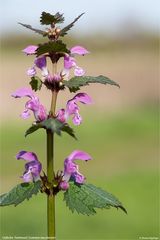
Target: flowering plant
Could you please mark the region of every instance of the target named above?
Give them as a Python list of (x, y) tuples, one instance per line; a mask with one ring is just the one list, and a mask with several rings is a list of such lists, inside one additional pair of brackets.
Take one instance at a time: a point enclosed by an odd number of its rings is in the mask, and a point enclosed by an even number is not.
[[(68, 88), (70, 92), (77, 92), (83, 86), (93, 83), (97, 83), (114, 85), (120, 87), (117, 83), (102, 75), (95, 77), (85, 75), (85, 70), (78, 66), (75, 56), (78, 55), (84, 56), (90, 52), (82, 46), (75, 46), (68, 49), (66, 45), (60, 38), (65, 36), (75, 23), (83, 14), (79, 15), (72, 23), (62, 29), (55, 25), (64, 22), (63, 14), (57, 13), (54, 16), (43, 11), (40, 20), (41, 24), (51, 26), (45, 31), (33, 28), (30, 25), (19, 23), (23, 26), (49, 39), (46, 43), (35, 45), (29, 45), (22, 51), (27, 55), (35, 55), (34, 64), (27, 70), (27, 74), (30, 79), (30, 87), (26, 88), (20, 88), (13, 93), (11, 97), (18, 98), (26, 97), (30, 99), (26, 102), (24, 111), (19, 115), (24, 119), (29, 118), (31, 113), (33, 113), (35, 120), (25, 134), (26, 136), (42, 128), (46, 131), (47, 139), (47, 168), (46, 173), (40, 161), (35, 153), (23, 150), (16, 154), (17, 160), (22, 160), (26, 161), (25, 165), (25, 169), (21, 177), (23, 182), (12, 189), (11, 191), (0, 196), (0, 206), (14, 205), (16, 206), (26, 199), (31, 198), (33, 194), (42, 193), (46, 193), (47, 199), (48, 237), (55, 238), (55, 197), (59, 192), (63, 192), (66, 204), (72, 212), (76, 211), (81, 214), (92, 215), (96, 213), (96, 208), (108, 208), (112, 207), (121, 208), (125, 213), (126, 210), (118, 199), (111, 194), (91, 184), (86, 183), (86, 177), (80, 172), (76, 160), (88, 161), (93, 158), (87, 153), (80, 150), (74, 150), (64, 161), (64, 169), (56, 173), (54, 167), (54, 138), (55, 134), (61, 135), (62, 131), (76, 139), (75, 133), (68, 123), (70, 116), (74, 125), (80, 125), (82, 122), (82, 118), (79, 105), (82, 103), (87, 105), (92, 104), (92, 99), (88, 94), (81, 92), (77, 93), (72, 99), (68, 100), (65, 107), (56, 111), (56, 102), (58, 93), (62, 90)], [(52, 95), (50, 111), (48, 113), (44, 106), (40, 103), (39, 99), (35, 93), (41, 90), (42, 85), (49, 89)], [(57, 72), (57, 66), (59, 59), (63, 59), (63, 69)], [(47, 67), (50, 60), (52, 64), (52, 71)], [(70, 77), (72, 69), (75, 77)], [(40, 76), (37, 74), (40, 69)]]

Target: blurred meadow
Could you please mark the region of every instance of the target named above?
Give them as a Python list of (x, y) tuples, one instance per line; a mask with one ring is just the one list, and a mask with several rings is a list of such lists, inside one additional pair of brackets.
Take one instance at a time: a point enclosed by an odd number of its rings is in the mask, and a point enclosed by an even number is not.
[[(71, 34), (66, 39), (68, 46), (81, 45), (89, 50), (90, 54), (84, 57), (77, 57), (78, 65), (84, 67), (87, 75), (105, 75), (119, 83), (121, 89), (111, 86), (94, 85), (81, 88), (81, 92), (86, 92), (92, 97), (94, 104), (90, 106), (81, 106), (81, 114), (83, 118), (83, 124), (74, 128), (79, 141), (74, 140), (65, 134), (61, 137), (56, 136), (55, 169), (63, 169), (63, 160), (75, 149), (87, 151), (94, 159), (86, 163), (80, 163), (80, 171), (87, 177), (87, 181), (96, 185), (112, 193), (120, 199), (128, 212), (127, 216), (120, 210), (112, 209), (102, 211), (98, 210), (97, 215), (89, 217), (71, 213), (65, 206), (62, 192), (57, 197), (56, 205), (57, 229), (57, 239), (61, 240), (70, 239), (79, 239), (83, 240), (96, 239), (139, 239), (143, 237), (159, 237), (159, 194), (158, 161), (159, 154), (158, 81), (158, 45), (159, 39), (156, 33), (140, 30), (134, 34), (130, 32), (120, 34), (116, 36), (107, 35), (97, 31), (95, 34), (78, 37)], [(1, 157), (0, 161), (1, 181), (1, 193), (8, 191), (15, 185), (21, 182), (20, 176), (24, 168), (24, 162), (16, 161), (15, 156), (21, 149), (36, 152), (45, 169), (46, 165), (45, 150), (46, 143), (45, 132), (41, 130), (25, 138), (24, 134), (33, 119), (23, 120), (18, 116), (23, 109), (26, 99), (12, 99), (10, 94), (18, 88), (28, 85), (29, 79), (25, 73), (27, 68), (31, 66), (34, 58), (24, 56), (21, 50), (29, 44), (35, 44), (41, 42), (41, 38), (34, 34), (20, 35), (13, 34), (1, 36), (1, 109), (0, 142)], [(16, 207), (7, 207), (1, 208), (1, 221), (0, 226), (2, 240), (4, 236), (46, 236), (46, 199), (45, 195), (40, 194)], [(59, 93), (57, 109), (64, 106), (66, 101), (73, 96), (67, 90)], [(50, 92), (44, 88), (39, 95), (41, 102), (45, 104), (49, 111), (50, 103)]]

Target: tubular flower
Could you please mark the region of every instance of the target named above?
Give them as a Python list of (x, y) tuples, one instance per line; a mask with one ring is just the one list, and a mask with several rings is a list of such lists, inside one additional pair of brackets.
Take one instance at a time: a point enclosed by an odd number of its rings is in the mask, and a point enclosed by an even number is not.
[(47, 75), (48, 77), (49, 71), (48, 73), (47, 65), (46, 56), (44, 55), (35, 59), (34, 63), (40, 70), (41, 68), (42, 74), (42, 76), (46, 77)]
[(37, 121), (42, 121), (46, 119), (47, 118), (47, 114), (45, 109), (43, 105), (41, 104), (40, 103), (38, 97), (34, 95), (33, 91), (31, 89), (27, 88), (20, 88), (22, 89), (18, 89), (14, 94), (13, 92), (12, 97), (18, 98), (25, 97), (29, 97), (30, 99), (30, 100), (26, 102), (25, 106), (25, 110), (22, 112), (21, 117), (25, 119), (29, 117), (30, 115), (30, 109), (33, 112), (34, 116)]
[[(49, 73), (47, 67), (46, 57), (47, 56), (43, 55), (42, 56), (35, 58), (34, 65), (32, 67), (27, 70), (27, 75), (31, 77), (35, 76), (37, 72), (36, 71), (36, 67), (40, 69), (41, 69), (42, 73), (43, 78), (44, 77), (48, 76)], [(38, 46), (32, 45), (27, 46), (25, 49), (21, 50), (27, 55), (35, 55), (36, 53), (37, 48), (38, 50)]]
[(74, 150), (64, 161), (64, 169), (62, 181), (60, 184), (60, 188), (63, 190), (67, 190), (69, 186), (69, 180), (72, 179), (77, 183), (82, 184), (84, 183), (85, 179), (85, 178), (79, 171), (79, 167), (73, 162), (76, 160), (80, 160), (87, 161), (92, 159), (90, 155), (88, 153), (78, 150)]
[(66, 105), (66, 109), (60, 109), (57, 114), (57, 119), (62, 122), (66, 122), (70, 116), (74, 116), (72, 118), (73, 123), (76, 125), (80, 125), (82, 121), (82, 118), (79, 113), (79, 108), (77, 104), (79, 102), (83, 103), (84, 104), (91, 104), (92, 102), (90, 96), (85, 93), (78, 93), (78, 94), (74, 96), (71, 100), (68, 101)]
[(74, 68), (74, 75), (77, 76), (82, 76), (86, 73), (85, 72), (81, 67), (79, 67), (76, 63), (75, 57), (74, 59), (75, 54), (80, 55), (85, 55), (89, 53), (86, 49), (80, 46), (75, 46), (70, 49), (70, 54), (66, 54), (64, 57), (64, 68), (62, 73), (65, 77), (66, 78), (68, 79), (69, 75), (71, 69)]
[(36, 69), (36, 67), (40, 69), (41, 71), (41, 73), (43, 77), (47, 77), (49, 74), (49, 70), (48, 72), (47, 65), (46, 57), (44, 54), (43, 56), (36, 58), (35, 57), (34, 65), (30, 68), (27, 70), (27, 75), (31, 77), (35, 76), (37, 72)]
[(20, 151), (16, 156), (17, 160), (24, 160), (28, 162), (25, 165), (25, 170), (23, 174), (24, 175), (20, 177), (23, 178), (24, 182), (27, 182), (36, 181), (40, 178), (40, 174), (42, 167), (42, 166), (37, 157), (35, 153), (31, 152), (24, 151)]

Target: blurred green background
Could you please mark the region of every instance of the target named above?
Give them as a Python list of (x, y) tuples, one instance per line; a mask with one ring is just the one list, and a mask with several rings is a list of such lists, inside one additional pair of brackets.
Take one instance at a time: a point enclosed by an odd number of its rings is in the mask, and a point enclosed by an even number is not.
[[(112, 193), (120, 199), (128, 212), (127, 216), (120, 210), (112, 209), (102, 211), (98, 210), (97, 215), (89, 217), (73, 214), (66, 208), (62, 192), (57, 197), (56, 205), (57, 231), (57, 239), (129, 239), (138, 239), (142, 237), (159, 237), (159, 191), (158, 166), (159, 146), (158, 91), (158, 46), (159, 38), (156, 32), (140, 29), (137, 22), (135, 33), (129, 27), (123, 32), (119, 32), (115, 35), (96, 30), (95, 34), (73, 35), (74, 29), (66, 39), (69, 47), (76, 45), (84, 45), (91, 53), (84, 57), (77, 57), (78, 65), (84, 67), (87, 75), (94, 75), (103, 74), (118, 82), (122, 88), (94, 85), (90, 87), (84, 87), (81, 91), (86, 92), (91, 96), (94, 102), (93, 106), (81, 106), (81, 114), (83, 118), (83, 125), (74, 128), (79, 141), (75, 141), (65, 134), (61, 137), (56, 136), (55, 169), (63, 169), (63, 160), (75, 149), (87, 151), (94, 159), (86, 163), (79, 163), (81, 172), (87, 177), (87, 181), (96, 185)], [(33, 119), (24, 121), (18, 117), (24, 106), (25, 100), (12, 99), (10, 95), (18, 88), (28, 85), (29, 80), (25, 73), (27, 68), (31, 66), (34, 58), (24, 56), (20, 51), (29, 44), (35, 44), (41, 42), (41, 38), (33, 34), (18, 34), (14, 32), (1, 35), (1, 123), (0, 127), (1, 153), (0, 167), (1, 171), (1, 193), (8, 191), (15, 185), (21, 182), (20, 176), (24, 168), (24, 162), (16, 161), (15, 156), (19, 150), (34, 151), (46, 169), (46, 141), (44, 131), (38, 131), (24, 139), (24, 132), (30, 125)], [(5, 236), (46, 236), (46, 199), (45, 195), (40, 194), (16, 207), (7, 207), (1, 208), (1, 240)], [(59, 94), (57, 109), (64, 106), (66, 101), (73, 96), (67, 90)], [(49, 110), (50, 102), (50, 93), (44, 88), (38, 95)]]

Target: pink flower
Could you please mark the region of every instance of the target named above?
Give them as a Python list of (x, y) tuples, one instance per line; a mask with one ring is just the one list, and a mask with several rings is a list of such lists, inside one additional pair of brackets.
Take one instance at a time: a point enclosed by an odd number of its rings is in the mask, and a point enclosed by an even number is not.
[(91, 104), (92, 102), (90, 96), (85, 93), (78, 93), (78, 94), (74, 96), (71, 100), (68, 101), (66, 105), (66, 109), (60, 109), (57, 114), (57, 119), (62, 122), (66, 122), (70, 116), (74, 116), (72, 118), (73, 123), (76, 125), (77, 125), (81, 124), (82, 120), (82, 118), (79, 113), (79, 108), (77, 104), (79, 102), (83, 103), (84, 104)]
[(38, 46), (32, 45), (27, 46), (25, 49), (21, 50), (27, 55), (37, 54), (36, 53), (37, 48), (38, 50)]
[(35, 57), (34, 65), (30, 68), (27, 70), (27, 75), (31, 77), (35, 76), (37, 72), (36, 69), (36, 67), (40, 69), (43, 77), (45, 77), (49, 76), (49, 72), (47, 68), (47, 64), (46, 57), (44, 54), (43, 56), (36, 58)]
[(25, 165), (25, 170), (22, 177), (25, 183), (26, 182), (37, 181), (39, 178), (40, 180), (40, 174), (42, 167), (41, 163), (39, 162), (37, 157), (35, 153), (31, 152), (24, 151), (20, 151), (16, 156), (17, 160), (24, 160), (28, 162)]
[(40, 69), (41, 69), (42, 73), (42, 76), (46, 77), (47, 75), (48, 77), (49, 71), (48, 73), (47, 65), (46, 56), (43, 55), (43, 56), (36, 58), (34, 62), (36, 66)]
[(27, 75), (31, 77), (34, 77), (36, 75), (36, 71), (35, 67), (32, 67), (27, 70)]
[(21, 117), (25, 119), (29, 117), (30, 115), (30, 110), (32, 111), (34, 115), (36, 120), (38, 121), (42, 121), (46, 119), (47, 118), (47, 114), (45, 109), (43, 105), (41, 104), (40, 103), (38, 97), (34, 95), (34, 93), (31, 89), (27, 88), (20, 88), (22, 89), (18, 89), (14, 94), (13, 92), (12, 97), (18, 98), (25, 97), (29, 97), (30, 99), (30, 100), (26, 102), (25, 106), (25, 110), (22, 112)]
[(74, 75), (77, 76), (82, 76), (86, 73), (85, 72), (81, 67), (79, 67), (76, 63), (75, 57), (74, 59), (75, 54), (81, 55), (85, 55), (89, 53), (86, 49), (80, 46), (75, 46), (70, 49), (70, 55), (66, 54), (64, 57), (64, 68), (62, 72), (62, 73), (67, 79), (69, 76), (70, 71), (73, 67), (74, 69)]
[(79, 168), (78, 165), (75, 164), (74, 161), (80, 159), (78, 160), (87, 161), (92, 159), (90, 155), (88, 153), (78, 150), (74, 150), (64, 161), (64, 169), (62, 181), (60, 184), (60, 188), (63, 190), (67, 190), (69, 186), (69, 180), (71, 179), (75, 181), (76, 183), (83, 184), (85, 180), (85, 177), (79, 172)]

